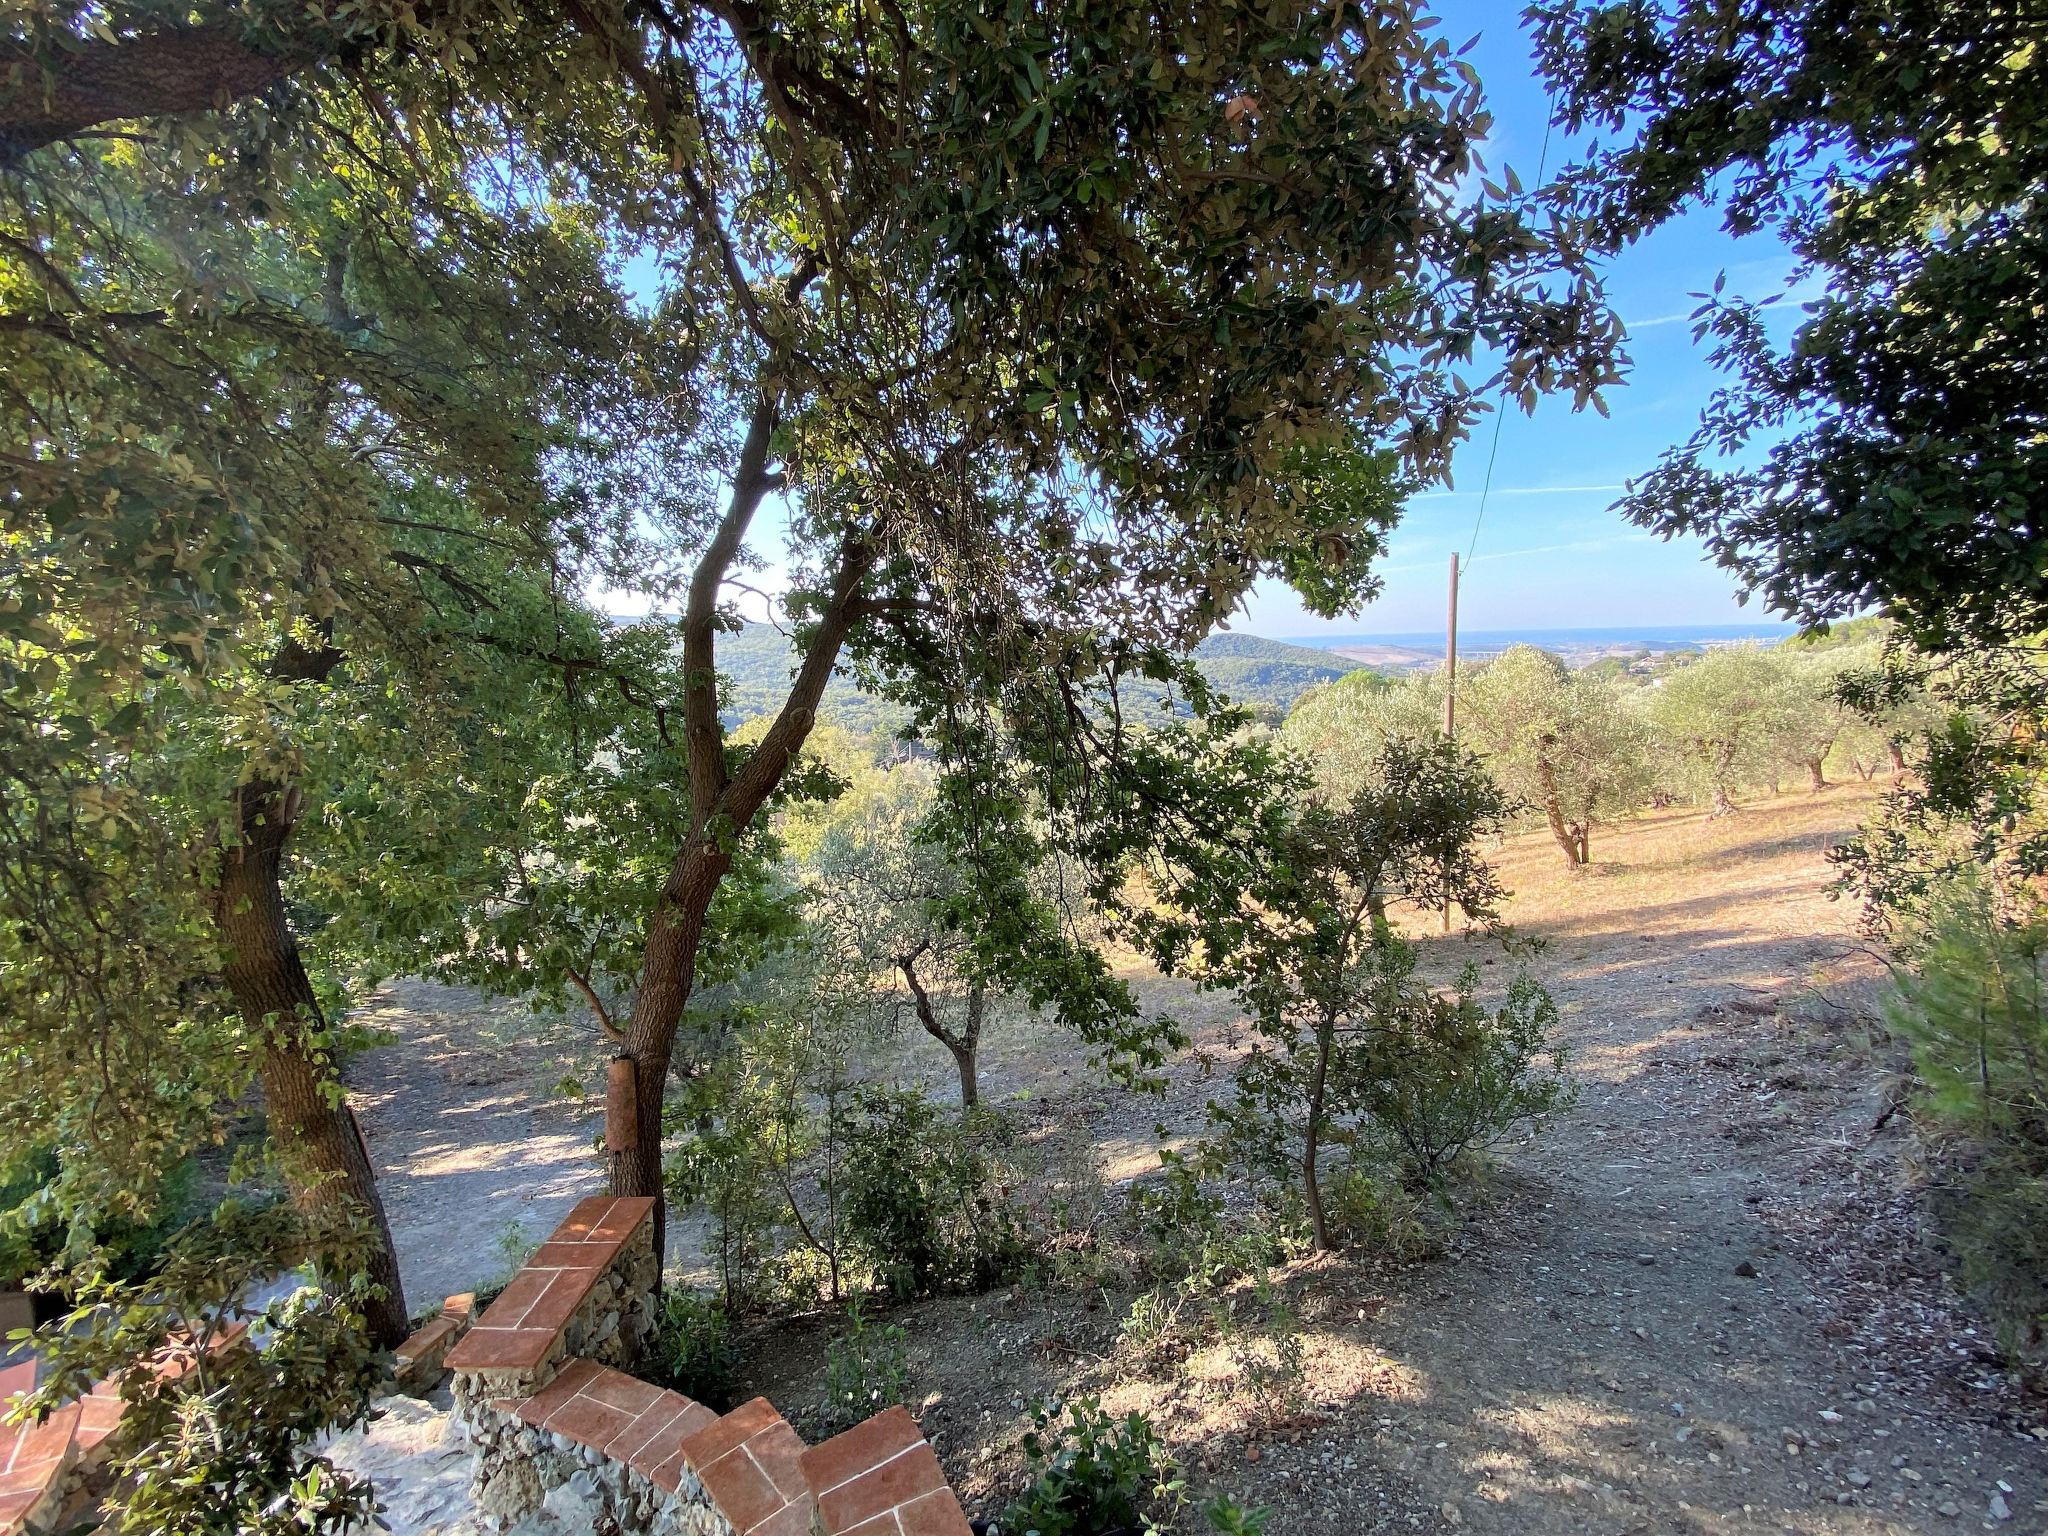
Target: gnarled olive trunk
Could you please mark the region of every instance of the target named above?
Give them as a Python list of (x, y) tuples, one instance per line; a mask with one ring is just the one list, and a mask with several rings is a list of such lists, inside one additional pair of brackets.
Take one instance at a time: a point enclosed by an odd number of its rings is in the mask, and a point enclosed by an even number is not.
[(297, 809), (297, 793), (262, 779), (243, 786), (239, 793), (240, 846), (224, 849), (214, 917), (226, 951), (222, 975), (248, 1028), (261, 1032), (256, 1059), (271, 1131), (296, 1199), (309, 1209), (344, 1200), (360, 1206), (374, 1223), (377, 1241), (371, 1257), (370, 1278), (384, 1293), (367, 1304), (368, 1323), (374, 1339), (387, 1348), (402, 1342), (409, 1332), (408, 1314), (395, 1252), (367, 1150), (331, 1063), (317, 1056), (312, 1042), (325, 1024), (285, 913), (280, 884), (282, 861)]
[(965, 1027), (957, 1032), (949, 1030), (940, 1019), (927, 989), (916, 971), (917, 952), (896, 956), (896, 964), (912, 994), (914, 1009), (924, 1031), (945, 1047), (953, 1057), (958, 1075), (963, 1109), (978, 1105), (977, 1056), (986, 1000), (985, 988), (979, 982), (969, 987)]
[(1568, 822), (1562, 807), (1562, 800), (1553, 765), (1546, 754), (1538, 753), (1537, 769), (1543, 794), (1543, 805), (1547, 821), (1554, 839), (1562, 851), (1568, 868), (1578, 868), (1584, 861), (1583, 838)]

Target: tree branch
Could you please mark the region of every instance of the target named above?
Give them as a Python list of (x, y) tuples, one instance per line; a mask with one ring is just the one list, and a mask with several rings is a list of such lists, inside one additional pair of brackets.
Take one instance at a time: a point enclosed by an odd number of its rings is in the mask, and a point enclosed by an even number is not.
[(626, 1036), (616, 1025), (610, 1012), (593, 986), (583, 974), (573, 967), (565, 967), (565, 973), (584, 997), (601, 1029), (614, 1044), (624, 1044)]
[(266, 35), (237, 17), (188, 25), (116, 41), (86, 37), (41, 51), (12, 38), (0, 44), (0, 168), (11, 169), (34, 151), (110, 121), (197, 112), (260, 92), (341, 49), (343, 38), (324, 29)]
[(13, 312), (0, 314), (0, 332), (39, 332), (71, 340), (79, 331), (100, 328), (133, 329), (161, 325), (169, 318), (164, 310), (143, 311), (112, 311), (72, 314), (52, 313), (34, 314)]
[(849, 537), (834, 584), (833, 594), (812, 633), (811, 640), (789, 694), (772, 725), (732, 779), (718, 806), (737, 827), (745, 825), (773, 790), (815, 724), (816, 710), (855, 618), (860, 588), (872, 559), (865, 539)]

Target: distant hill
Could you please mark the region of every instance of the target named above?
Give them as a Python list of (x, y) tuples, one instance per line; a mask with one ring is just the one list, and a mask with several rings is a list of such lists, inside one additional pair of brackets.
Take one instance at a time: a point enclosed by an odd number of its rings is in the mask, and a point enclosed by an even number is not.
[(1197, 664), (1212, 685), (1238, 703), (1283, 716), (1294, 701), (1311, 688), (1366, 666), (1366, 662), (1332, 652), (1251, 635), (1223, 632), (1209, 635), (1196, 650)]
[[(1269, 713), (1282, 714), (1304, 691), (1358, 669), (1365, 663), (1331, 652), (1228, 631), (1210, 636), (1197, 648), (1197, 663), (1212, 684), (1235, 702)], [(755, 623), (719, 639), (720, 669), (731, 682), (725, 714), (730, 725), (778, 708), (795, 668), (791, 646), (772, 625)], [(857, 732), (894, 732), (906, 719), (902, 709), (862, 693), (844, 673), (838, 673), (826, 690), (820, 716)]]

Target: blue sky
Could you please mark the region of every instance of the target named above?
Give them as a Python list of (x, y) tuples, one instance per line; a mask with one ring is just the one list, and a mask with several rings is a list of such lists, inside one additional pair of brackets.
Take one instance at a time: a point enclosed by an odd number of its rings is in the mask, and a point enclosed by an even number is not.
[[(1608, 394), (1609, 418), (1571, 411), (1569, 399), (1544, 401), (1533, 416), (1507, 411), (1483, 522), (1461, 592), (1460, 627), (1476, 630), (1764, 622), (1761, 606), (1738, 607), (1735, 584), (1690, 541), (1663, 542), (1608, 511), (1625, 480), (1650, 468), (1664, 448), (1690, 434), (1700, 405), (1719, 378), (1694, 342), (1686, 316), (1724, 270), (1731, 289), (1759, 298), (1779, 288), (1791, 261), (1773, 235), (1732, 240), (1712, 210), (1693, 210), (1613, 260), (1605, 274), (1610, 301), (1629, 327), (1633, 368), (1626, 386)], [(1306, 615), (1284, 586), (1262, 586), (1232, 628), (1270, 636), (1428, 631), (1442, 628), (1448, 556), (1469, 546), (1495, 428), (1489, 417), (1454, 457), (1454, 489), (1417, 496), (1391, 538), (1384, 595), (1355, 619), (1328, 622)], [(1507, 163), (1529, 184), (1535, 181), (1550, 109), (1519, 19), (1521, 0), (1439, 0), (1444, 36), (1456, 45), (1477, 34), (1470, 58), (1481, 76), (1496, 123), (1485, 157), (1494, 180)], [(1571, 151), (1560, 131), (1548, 147), (1553, 172)]]

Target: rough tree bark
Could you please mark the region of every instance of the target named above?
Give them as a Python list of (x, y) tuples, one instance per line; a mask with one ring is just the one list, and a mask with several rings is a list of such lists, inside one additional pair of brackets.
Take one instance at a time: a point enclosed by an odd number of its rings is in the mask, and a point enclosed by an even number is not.
[(895, 957), (897, 966), (912, 994), (914, 1009), (924, 1031), (945, 1047), (954, 1059), (959, 1079), (963, 1109), (978, 1105), (977, 1062), (978, 1046), (985, 1009), (985, 989), (979, 984), (969, 986), (965, 1029), (958, 1033), (948, 1030), (939, 1017), (928, 990), (916, 972), (917, 951)]
[(1809, 773), (1811, 791), (1816, 793), (1827, 787), (1823, 769), (1823, 759), (1819, 757), (1809, 757), (1803, 761)]
[(297, 1201), (310, 1208), (351, 1201), (366, 1211), (377, 1232), (369, 1276), (385, 1293), (368, 1305), (368, 1322), (375, 1341), (388, 1348), (402, 1342), (409, 1332), (409, 1318), (390, 1231), (366, 1148), (331, 1067), (317, 1060), (310, 1042), (325, 1024), (283, 907), (280, 878), (283, 856), (298, 812), (298, 793), (266, 779), (243, 785), (239, 797), (240, 846), (224, 850), (215, 917), (227, 953), (222, 975), (247, 1025), (265, 1030), (257, 1061), (272, 1136), (279, 1146)]
[(1556, 780), (1554, 768), (1548, 757), (1539, 753), (1537, 760), (1537, 769), (1542, 790), (1545, 814), (1554, 839), (1564, 854), (1568, 868), (1576, 868), (1584, 862), (1581, 839), (1576, 837), (1563, 812), (1560, 793)]
[(81, 38), (40, 56), (15, 39), (0, 43), (0, 167), (14, 167), (31, 152), (117, 120), (201, 112), (264, 90), (309, 66), (355, 46), (342, 32), (298, 16), (295, 29), (260, 28), (241, 18), (175, 25), (133, 38)]
[(606, 1123), (613, 1195), (654, 1197), (656, 1255), (665, 1245), (661, 1144), (663, 1103), (681, 1019), (693, 986), (694, 969), (712, 899), (732, 863), (733, 847), (778, 785), (815, 724), (817, 706), (860, 607), (860, 589), (874, 554), (863, 538), (849, 534), (806, 652), (781, 709), (757, 745), (736, 765), (729, 765), (716, 692), (716, 640), (720, 592), (763, 498), (784, 482), (768, 465), (777, 404), (766, 397), (756, 404), (736, 465), (730, 502), (692, 577), (682, 625), (685, 675), (684, 712), (688, 750), (690, 833), (675, 855), (651, 919), (634, 1003), (620, 1051), (635, 1064), (635, 1124)]

